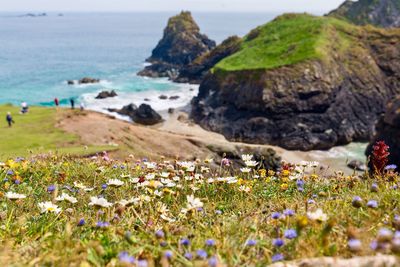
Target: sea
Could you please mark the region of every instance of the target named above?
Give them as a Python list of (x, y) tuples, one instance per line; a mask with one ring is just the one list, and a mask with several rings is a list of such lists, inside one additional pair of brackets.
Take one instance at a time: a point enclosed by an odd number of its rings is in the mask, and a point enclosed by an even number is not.
[[(164, 13), (47, 13), (47, 16), (34, 17), (24, 16), (24, 13), (0, 13), (0, 103), (11, 103), (19, 106), (23, 101), (31, 105), (51, 106), (56, 96), (60, 101), (61, 105), (68, 106), (70, 98), (74, 98), (77, 104), (83, 103), (87, 109), (104, 112), (109, 108), (119, 108), (130, 103), (138, 105), (145, 102), (150, 104), (157, 111), (186, 106), (196, 94), (198, 87), (194, 85), (173, 83), (165, 79), (154, 79), (136, 76), (137, 72), (144, 68), (146, 58), (150, 56), (153, 49), (161, 38), (169, 17), (179, 13), (165, 12)], [(264, 24), (276, 17), (278, 13), (208, 13), (194, 12), (193, 16), (203, 32), (218, 43), (233, 35), (243, 36), (256, 26)], [(329, 152), (331, 157), (365, 159), (363, 153), (366, 144), (351, 144), (347, 147), (335, 148)], [(68, 80), (78, 80), (86, 76), (101, 79), (101, 83), (85, 85), (67, 85)], [(113, 89), (118, 93), (117, 97), (100, 100), (94, 98), (100, 91)], [(178, 100), (162, 100), (158, 97), (163, 94), (169, 96), (179, 96)], [(320, 157), (326, 157), (325, 152)]]
[[(23, 100), (31, 105), (52, 105), (55, 97), (59, 98), (62, 105), (69, 105), (69, 98), (74, 98), (78, 103), (83, 102), (87, 108), (103, 112), (107, 108), (118, 108), (130, 103), (141, 104), (145, 98), (154, 109), (161, 110), (178, 107), (187, 104), (196, 93), (197, 86), (185, 84), (176, 84), (164, 79), (153, 79), (140, 77), (135, 74), (146, 66), (145, 59), (151, 55), (152, 50), (161, 38), (168, 19), (175, 13), (62, 13), (47, 13), (47, 16), (33, 17), (23, 16), (23, 13), (0, 13), (0, 103), (20, 104)], [(199, 25), (202, 33), (206, 33), (209, 37), (219, 43), (231, 35), (243, 36), (253, 28), (269, 21), (279, 14), (270, 13), (193, 13), (194, 18)], [(77, 80), (87, 76), (101, 79), (100, 84), (80, 85), (68, 85), (67, 80)], [(118, 97), (101, 100), (94, 99), (98, 92), (112, 89), (117, 92)], [(161, 94), (180, 97), (176, 100), (159, 100)]]

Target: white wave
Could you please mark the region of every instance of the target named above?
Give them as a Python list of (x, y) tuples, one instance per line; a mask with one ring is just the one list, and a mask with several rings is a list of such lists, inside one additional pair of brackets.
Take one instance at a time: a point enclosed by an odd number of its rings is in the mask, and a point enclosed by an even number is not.
[[(162, 91), (152, 90), (137, 92), (125, 92), (116, 90), (118, 96), (104, 99), (94, 99), (100, 91), (93, 93), (86, 93), (81, 96), (81, 100), (87, 109), (113, 115), (120, 119), (129, 120), (127, 117), (117, 115), (108, 111), (108, 108), (119, 109), (126, 105), (132, 103), (138, 106), (144, 103), (148, 104), (155, 110), (161, 113), (163, 113), (170, 108), (175, 108), (175, 109), (187, 106), (193, 97), (197, 95), (198, 91), (198, 85), (182, 84), (178, 84), (176, 88), (169, 90)], [(165, 100), (159, 98), (163, 94), (169, 98)], [(172, 96), (178, 96), (179, 98), (175, 100), (169, 99)], [(149, 101), (145, 101), (146, 98)]]

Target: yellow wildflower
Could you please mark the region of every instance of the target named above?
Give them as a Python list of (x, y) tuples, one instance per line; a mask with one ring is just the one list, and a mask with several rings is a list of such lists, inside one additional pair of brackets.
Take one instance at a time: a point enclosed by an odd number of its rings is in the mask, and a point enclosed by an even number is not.
[(284, 184), (281, 184), (280, 188), (282, 189), (280, 190), (284, 190), (283, 191), (288, 189), (288, 184), (287, 183), (282, 183)]
[(283, 170), (282, 172), (282, 176), (289, 176), (290, 175), (290, 171), (288, 170)]

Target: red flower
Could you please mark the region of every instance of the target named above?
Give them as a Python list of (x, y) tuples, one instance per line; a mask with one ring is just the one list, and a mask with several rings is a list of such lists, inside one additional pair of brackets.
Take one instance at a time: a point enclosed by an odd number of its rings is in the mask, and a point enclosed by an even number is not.
[(372, 158), (372, 165), (374, 169), (374, 172), (381, 174), (388, 162), (388, 156), (390, 155), (389, 150), (389, 146), (384, 143), (386, 142), (382, 141), (378, 141), (373, 147)]

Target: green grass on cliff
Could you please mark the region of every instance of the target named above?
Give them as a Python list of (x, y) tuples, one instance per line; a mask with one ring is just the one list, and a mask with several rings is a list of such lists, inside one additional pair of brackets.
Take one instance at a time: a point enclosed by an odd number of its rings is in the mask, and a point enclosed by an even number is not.
[[(83, 155), (88, 155), (110, 149), (110, 146), (90, 146), (84, 149), (84, 146), (79, 144), (79, 137), (65, 132), (56, 127), (57, 112), (55, 108), (31, 107), (29, 113), (24, 115), (19, 114), (19, 107), (8, 105), (0, 105), (0, 114), (3, 117), (0, 124), (0, 159), (4, 160), (10, 157), (20, 156), (25, 157), (32, 153), (46, 153), (50, 151), (54, 152), (58, 152), (62, 154)], [(5, 118), (8, 111), (12, 113), (15, 124), (9, 129)]]
[(358, 28), (346, 22), (332, 18), (326, 17), (319, 17), (306, 14), (285, 14), (268, 23), (253, 30), (245, 37), (241, 49), (236, 53), (231, 56), (226, 58), (216, 65), (215, 70), (232, 71), (262, 69), (270, 69), (314, 59), (323, 59), (327, 57), (332, 45), (339, 50), (351, 44), (351, 40), (348, 38), (347, 33)]

